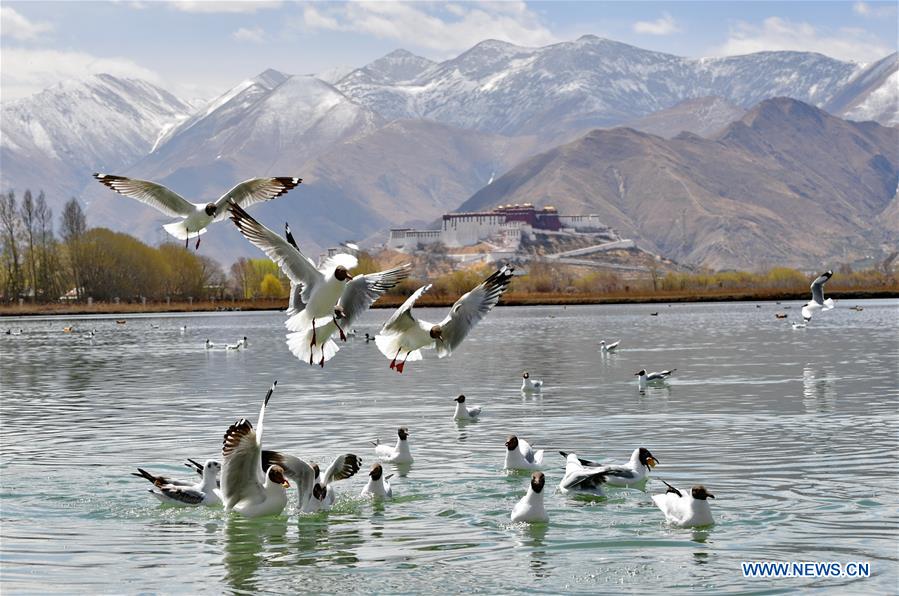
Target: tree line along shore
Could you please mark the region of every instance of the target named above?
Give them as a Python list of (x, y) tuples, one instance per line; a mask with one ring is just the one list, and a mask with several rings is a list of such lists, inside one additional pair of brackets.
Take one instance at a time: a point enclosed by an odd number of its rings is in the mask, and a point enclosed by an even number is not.
[[(239, 258), (227, 271), (216, 261), (174, 242), (152, 247), (129, 235), (103, 228), (90, 228), (79, 203), (75, 197), (65, 204), (57, 229), (43, 193), (34, 196), (27, 190), (20, 202), (12, 191), (0, 197), (0, 315), (120, 313), (284, 309), (291, 283), (268, 258)], [(779, 267), (762, 272), (724, 271), (662, 271), (652, 268), (642, 274), (564, 265), (535, 256), (522, 265), (501, 305), (548, 305), (739, 300), (806, 300), (811, 280), (819, 273)], [(418, 301), (421, 306), (447, 306), (476, 285), (497, 265), (481, 264), (461, 268), (442, 251), (424, 249), (410, 255), (386, 250), (376, 254), (358, 253), (359, 265), (353, 274), (372, 272), (411, 261), (414, 273), (382, 297), (375, 307), (396, 307), (417, 288), (429, 282), (433, 288)], [(856, 271), (846, 265), (835, 266), (836, 274), (828, 285), (828, 295), (838, 298), (883, 298), (899, 296), (899, 278), (890, 258), (879, 267)]]

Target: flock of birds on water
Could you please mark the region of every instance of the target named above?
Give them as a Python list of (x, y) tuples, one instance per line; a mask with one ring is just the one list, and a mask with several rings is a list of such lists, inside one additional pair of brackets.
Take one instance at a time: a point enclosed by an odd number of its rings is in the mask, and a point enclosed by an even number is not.
[[(168, 233), (188, 243), (195, 236), (197, 249), (208, 226), (229, 217), (242, 234), (276, 264), (290, 281), (286, 342), (290, 351), (302, 362), (323, 367), (340, 349), (334, 337), (346, 342), (355, 321), (383, 294), (408, 277), (412, 267), (408, 264), (375, 273), (350, 275), (359, 262), (352, 254), (334, 254), (318, 266), (300, 251), (287, 224), (283, 238), (250, 216), (245, 209), (252, 204), (281, 196), (302, 182), (301, 178), (281, 177), (256, 178), (240, 183), (214, 203), (191, 203), (160, 184), (106, 174), (93, 174), (97, 180), (122, 195), (137, 199), (178, 220), (163, 226)], [(219, 506), (247, 517), (280, 515), (287, 505), (290, 482), (297, 484), (299, 512), (310, 513), (329, 510), (337, 499), (333, 484), (352, 477), (361, 469), (362, 460), (351, 452), (337, 456), (324, 471), (292, 455), (262, 449), (263, 425), (267, 406), (276, 388), (276, 380), (265, 395), (255, 426), (245, 418), (228, 427), (222, 444), (222, 462), (188, 460), (187, 466), (200, 476), (199, 482), (156, 475), (140, 468), (133, 475), (153, 483), (150, 493), (163, 504), (182, 506)], [(475, 325), (494, 308), (513, 278), (513, 268), (504, 265), (455, 302), (447, 315), (438, 324), (416, 318), (411, 311), (419, 298), (431, 288), (430, 284), (420, 287), (392, 314), (375, 337), (365, 334), (365, 341), (374, 341), (395, 372), (403, 374), (406, 363), (423, 360), (422, 350), (435, 349), (439, 358), (451, 356)], [(584, 459), (571, 452), (559, 452), (565, 459), (565, 472), (558, 486), (559, 493), (602, 496), (606, 487), (645, 489), (651, 471), (659, 462), (646, 447), (638, 447), (625, 464), (605, 464)], [(505, 442), (505, 470), (532, 471), (527, 491), (510, 513), (511, 522), (544, 523), (549, 520), (544, 504), (544, 450), (535, 450), (525, 439), (512, 435)], [(681, 527), (700, 527), (715, 523), (709, 502), (714, 496), (701, 484), (682, 490), (662, 480), (668, 490), (651, 498), (670, 524)], [(360, 497), (391, 499), (394, 492), (383, 465), (408, 466), (414, 462), (407, 427), (399, 427), (395, 445), (372, 443), (379, 462), (372, 465)], [(828, 270), (811, 283), (812, 298), (801, 310), (805, 325), (816, 311), (834, 309), (834, 301), (823, 297), (823, 286), (834, 273)], [(676, 369), (648, 372), (644, 369), (635, 373), (640, 391), (653, 384), (664, 384)], [(477, 420), (483, 408), (467, 404), (464, 394), (455, 398), (455, 420)], [(541, 393), (544, 383), (523, 372), (521, 390), (525, 394)], [(207, 339), (204, 348), (234, 350), (249, 347), (246, 336), (234, 343), (218, 346)], [(614, 353), (621, 342), (607, 343), (603, 340), (598, 347), (602, 353)]]

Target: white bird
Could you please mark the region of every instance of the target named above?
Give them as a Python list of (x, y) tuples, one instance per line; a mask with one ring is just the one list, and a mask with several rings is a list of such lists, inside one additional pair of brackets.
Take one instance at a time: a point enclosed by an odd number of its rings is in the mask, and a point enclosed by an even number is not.
[(257, 432), (248, 420), (242, 419), (228, 428), (224, 437), (222, 452), (224, 460), (221, 476), (221, 489), (223, 502), (227, 511), (233, 510), (247, 517), (255, 517), (280, 514), (288, 502), (286, 490), (290, 485), (284, 476), (284, 470), (280, 465), (272, 464), (264, 468), (261, 445), (265, 410), (268, 402), (276, 386), (276, 381), (267, 393), (259, 414)]
[(521, 391), (525, 393), (536, 393), (542, 391), (543, 381), (541, 380), (535, 380), (530, 378), (529, 372), (524, 371), (522, 378), (522, 382)]
[[(622, 465), (602, 464), (584, 459), (578, 458), (579, 463), (586, 468), (601, 471), (607, 476), (605, 483), (611, 486), (624, 487), (640, 487), (648, 478), (649, 473), (659, 462), (648, 449), (641, 447), (634, 450), (628, 462)], [(569, 454), (560, 451), (560, 453), (567, 458)]]
[(331, 338), (338, 331), (342, 340), (355, 335), (354, 331), (344, 332), (344, 328), (349, 328), (372, 304), (386, 292), (408, 277), (411, 270), (410, 263), (384, 271), (356, 276), (345, 285), (337, 303), (333, 308), (333, 315), (329, 320), (317, 321), (315, 329), (311, 326), (287, 335), (287, 344), (292, 353), (300, 360), (312, 364), (316, 361), (321, 367), (341, 349)]
[(372, 467), (369, 473), (369, 480), (361, 492), (362, 497), (392, 498), (392, 488), (388, 480), (394, 475), (384, 476), (381, 464), (375, 463)]
[(347, 479), (355, 475), (361, 467), (361, 458), (353, 454), (345, 454), (335, 458), (322, 475), (317, 464), (312, 466), (316, 476), (314, 482), (312, 494), (302, 508), (302, 512), (311, 513), (330, 510), (336, 500), (336, 493), (331, 484), (337, 481)]
[[(406, 362), (422, 360), (421, 350), (436, 347), (439, 358), (450, 356), (476, 324), (496, 305), (512, 278), (512, 268), (504, 266), (489, 276), (486, 280), (464, 295), (455, 303), (446, 317), (438, 324), (415, 319), (411, 311), (416, 301), (430, 288), (430, 284), (422, 287), (412, 294), (384, 325), (375, 340), (380, 351), (391, 360), (390, 368), (402, 373)], [(404, 353), (402, 360), (397, 362)]]
[(210, 350), (208, 349), (213, 349), (215, 348), (215, 344), (213, 343), (207, 338), (204, 345), (205, 349)]
[(457, 405), (455, 406), (454, 419), (459, 420), (474, 420), (478, 418), (482, 409), (480, 406), (475, 406), (469, 407), (465, 405), (466, 398), (464, 394), (454, 399)]
[(317, 343), (316, 320), (326, 317), (333, 320), (335, 306), (340, 298), (346, 284), (354, 279), (349, 270), (357, 267), (358, 261), (355, 256), (341, 253), (327, 258), (319, 269), (299, 250), (287, 228), (286, 240), (257, 221), (238, 205), (231, 205), (231, 218), (242, 234), (279, 266), (291, 282), (291, 298), (287, 314), (293, 313), (285, 324), (290, 331), (304, 331), (311, 326), (310, 343), (310, 352)]
[(620, 340), (610, 344), (606, 344), (605, 340), (601, 340), (600, 345), (600, 350), (603, 352), (611, 352), (617, 350), (620, 344)]
[(666, 370), (655, 372), (647, 373), (645, 369), (642, 369), (635, 374), (638, 378), (638, 385), (641, 390), (645, 389), (648, 384), (661, 384), (677, 369)]
[(182, 335), (186, 333), (187, 329), (187, 327), (188, 326), (184, 325), (180, 327), (180, 332)]
[(807, 328), (807, 324), (806, 323), (792, 322), (791, 325), (794, 330)]
[(202, 467), (202, 478), (200, 482), (193, 483), (162, 476), (155, 476), (138, 467), (138, 473), (132, 473), (133, 476), (144, 478), (153, 484), (155, 488), (148, 491), (162, 503), (181, 506), (222, 506), (221, 494), (217, 486), (221, 465), (213, 460), (207, 460)]
[(534, 472), (531, 477), (527, 493), (518, 502), (514, 507), (510, 516), (512, 522), (541, 523), (548, 521), (548, 516), (545, 510), (544, 503), (543, 489), (545, 484), (545, 475), (541, 472)]
[(237, 343), (240, 343), (243, 348), (248, 348), (248, 340), (246, 336), (245, 336)]
[(534, 451), (527, 441), (520, 439), (514, 435), (510, 435), (505, 442), (506, 450), (504, 468), (510, 470), (533, 470), (541, 468), (543, 462), (544, 450), (540, 450)]
[(816, 278), (811, 284), (812, 298), (807, 304), (803, 306), (801, 311), (803, 318), (807, 321), (811, 320), (813, 313), (818, 310), (826, 311), (834, 308), (835, 304), (833, 299), (824, 299), (823, 288), (825, 283), (830, 279), (833, 274), (833, 270), (829, 270)]
[(299, 177), (276, 177), (254, 178), (240, 183), (223, 195), (215, 202), (205, 203), (192, 203), (160, 184), (108, 174), (96, 173), (92, 175), (100, 182), (118, 193), (134, 199), (153, 207), (166, 215), (181, 219), (162, 226), (171, 236), (184, 240), (187, 247), (191, 233), (197, 237), (196, 248), (200, 247), (200, 235), (206, 232), (208, 225), (226, 218), (229, 204), (236, 204), (245, 208), (260, 201), (273, 199), (284, 194), (303, 182)]
[(667, 493), (654, 495), (652, 498), (657, 507), (664, 513), (667, 522), (680, 527), (696, 527), (715, 524), (708, 499), (716, 497), (708, 492), (703, 485), (694, 485), (688, 494), (663, 481), (668, 488)]
[(559, 489), (563, 494), (574, 493), (581, 493), (602, 496), (603, 492), (602, 486), (607, 480), (608, 473), (601, 468), (589, 467), (583, 465), (578, 457), (573, 453), (560, 452), (566, 459), (565, 474), (559, 485)]
[(402, 464), (409, 464), (413, 462), (413, 458), (410, 449), (408, 438), (409, 435), (407, 427), (399, 427), (397, 431), (398, 440), (393, 448), (388, 445), (382, 445), (379, 440), (371, 443), (375, 446), (375, 451), (378, 457), (387, 463)]
[(96, 331), (97, 330), (91, 330), (82, 336), (88, 339), (92, 339), (95, 337)]
[(225, 350), (231, 350), (235, 351), (240, 349), (243, 345), (242, 340), (238, 340), (236, 343), (232, 344), (226, 344), (225, 348), (227, 349)]

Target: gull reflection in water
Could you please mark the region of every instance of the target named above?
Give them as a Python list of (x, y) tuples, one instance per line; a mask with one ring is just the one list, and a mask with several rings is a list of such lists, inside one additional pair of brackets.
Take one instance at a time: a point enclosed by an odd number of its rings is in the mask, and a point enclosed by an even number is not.
[(831, 378), (827, 372), (823, 371), (817, 371), (810, 366), (806, 366), (803, 370), (803, 404), (807, 413), (816, 413), (831, 412), (835, 409), (836, 395), (836, 391)]
[(545, 538), (549, 529), (549, 524), (545, 523), (537, 523), (535, 524), (526, 524), (519, 532), (516, 542), (516, 548), (528, 548), (530, 557), (529, 567), (534, 576), (540, 578), (548, 577), (552, 573), (548, 563), (548, 554), (545, 548)]
[(266, 558), (262, 550), (270, 550), (273, 546), (286, 544), (287, 518), (283, 516), (249, 519), (233, 513), (227, 515), (224, 531), (223, 563), (226, 570), (226, 581), (235, 592), (245, 592), (254, 593), (260, 591), (257, 584), (259, 567)]

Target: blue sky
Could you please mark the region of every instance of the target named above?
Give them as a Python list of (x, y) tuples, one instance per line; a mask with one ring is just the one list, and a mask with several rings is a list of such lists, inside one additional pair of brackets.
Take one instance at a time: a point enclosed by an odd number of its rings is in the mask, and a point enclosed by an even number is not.
[(210, 98), (269, 67), (293, 74), (322, 72), (335, 68), (361, 66), (399, 47), (435, 60), (449, 59), (483, 39), (495, 38), (522, 45), (539, 46), (593, 34), (649, 49), (691, 57), (733, 55), (765, 50), (799, 50), (820, 52), (844, 60), (870, 62), (897, 50), (897, 2), (516, 2), (242, 2), (160, 1), (20, 2), (5, 0), (0, 8), (0, 62), (0, 99), (6, 101), (34, 93), (62, 79), (102, 72), (147, 78), (186, 98)]

